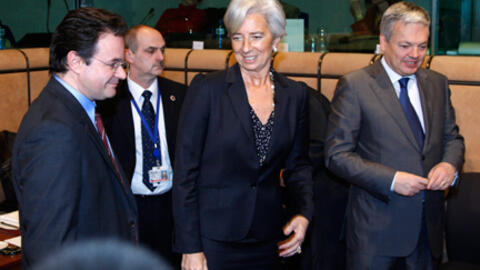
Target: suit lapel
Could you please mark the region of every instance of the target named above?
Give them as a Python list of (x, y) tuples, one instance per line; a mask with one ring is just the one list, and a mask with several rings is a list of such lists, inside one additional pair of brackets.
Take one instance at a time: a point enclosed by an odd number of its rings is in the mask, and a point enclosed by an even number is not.
[(376, 61), (367, 71), (373, 79), (373, 80), (369, 82), (369, 88), (374, 92), (385, 109), (392, 117), (399, 126), (401, 131), (408, 139), (415, 148), (420, 151), (418, 144), (412, 131), (409, 125), (408, 121), (390, 80), (380, 61)]
[[(87, 133), (96, 146), (98, 150), (109, 165), (110, 169), (113, 170), (116, 177), (120, 183), (122, 187), (122, 189), (128, 193), (127, 189), (128, 187), (127, 183), (127, 178), (120, 164), (118, 159), (114, 157), (117, 165), (117, 169), (115, 166), (102, 140), (96, 128), (90, 123), (89, 124), (85, 123), (85, 128), (87, 131)], [(118, 173), (116, 172), (118, 167)], [(121, 176), (118, 175), (119, 172)]]
[[(82, 125), (88, 136), (91, 139), (97, 150), (105, 160), (117, 179), (122, 188), (127, 195), (132, 194), (127, 185), (126, 187), (126, 183), (122, 183), (126, 177), (120, 165), (119, 167), (119, 171), (121, 175), (122, 179), (120, 179), (117, 173), (114, 165), (105, 147), (97, 130), (94, 126), (87, 114), (79, 102), (59, 83), (52, 77), (49, 84), (53, 84), (51, 88), (54, 92), (60, 99), (64, 101), (64, 105), (72, 112), (72, 114), (76, 115), (80, 125)], [(130, 198), (132, 196), (127, 196), (127, 197), (132, 205), (135, 206), (135, 202)], [(118, 159), (116, 161), (119, 166)]]
[(104, 159), (108, 162), (113, 170), (115, 170), (112, 163), (110, 158), (102, 142), (99, 134), (85, 111), (79, 102), (60, 84), (53, 78), (52, 78), (50, 82), (53, 86), (52, 88), (48, 88), (53, 90), (55, 95), (59, 97), (63, 101), (65, 106), (75, 115), (79, 122), (84, 128), (89, 137), (93, 142), (97, 149), (101, 154)]
[(168, 149), (170, 160), (172, 164), (174, 163), (173, 156), (174, 151), (175, 151), (173, 143), (175, 139), (175, 132), (176, 124), (174, 123), (178, 121), (175, 111), (178, 102), (176, 100), (175, 93), (166, 84), (162, 83), (163, 79), (160, 77), (158, 77), (158, 88), (161, 95), (162, 102), (166, 136), (167, 140)]
[[(113, 160), (111, 159), (109, 154), (97, 130), (93, 125), (86, 114), (87, 113), (83, 113), (89, 122), (83, 120), (82, 123), (84, 125), (88, 135), (94, 143), (98, 150), (109, 165), (110, 169), (113, 170), (114, 174), (117, 179), (117, 181), (121, 184), (122, 188), (127, 194), (131, 193), (128, 183), (128, 179), (123, 170), (117, 157), (116, 159), (114, 152), (113, 154), (117, 167), (117, 169), (113, 163)], [(120, 173), (120, 175), (117, 174)], [(118, 172), (117, 170), (118, 167)]]
[(434, 94), (431, 85), (427, 83), (428, 81), (427, 74), (423, 69), (419, 69), (416, 74), (421, 102), (422, 109), (425, 128), (425, 135), (424, 150), (427, 146), (430, 138), (431, 125), (433, 116), (433, 109), (430, 102), (426, 102), (429, 101), (434, 100)]
[[(274, 145), (282, 145), (279, 141), (281, 137), (282, 132), (287, 132), (284, 127), (292, 127), (291, 123), (287, 123), (292, 118), (287, 114), (288, 110), (287, 111), (289, 101), (288, 99), (287, 86), (282, 77), (275, 72), (274, 71), (274, 76), (275, 94), (274, 99), (275, 109), (275, 115), (274, 122), (269, 149), (269, 151), (266, 158), (266, 162), (268, 162), (275, 156), (275, 152)], [(295, 128), (295, 124), (293, 124), (293, 128)]]
[[(135, 147), (135, 138), (132, 112), (131, 105), (131, 101), (132, 97), (129, 91), (128, 86), (127, 80), (122, 80), (119, 85), (118, 90), (119, 101), (117, 110), (118, 114), (115, 114), (116, 119), (114, 121), (122, 127), (121, 130), (124, 140), (127, 143), (122, 144), (123, 151), (125, 151), (127, 155), (131, 156), (131, 160), (135, 160), (136, 156)], [(134, 175), (133, 174), (133, 170), (130, 174)], [(131, 182), (131, 179), (127, 180)]]
[(236, 64), (231, 68), (227, 70), (226, 77), (226, 81), (229, 86), (227, 86), (227, 94), (229, 97), (233, 108), (247, 136), (252, 143), (255, 144), (253, 136), (253, 132), (249, 109), (248, 99), (243, 81), (241, 75), (238, 64)]

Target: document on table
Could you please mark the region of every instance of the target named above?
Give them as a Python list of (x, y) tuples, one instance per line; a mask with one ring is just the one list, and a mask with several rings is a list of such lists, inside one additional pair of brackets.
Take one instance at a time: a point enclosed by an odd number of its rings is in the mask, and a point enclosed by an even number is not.
[(4, 242), (6, 242), (12, 245), (14, 245), (20, 247), (21, 247), (21, 236), (18, 236), (16, 237), (4, 240)]
[(12, 230), (16, 230), (19, 229), (19, 210), (0, 215), (0, 227), (6, 229)]

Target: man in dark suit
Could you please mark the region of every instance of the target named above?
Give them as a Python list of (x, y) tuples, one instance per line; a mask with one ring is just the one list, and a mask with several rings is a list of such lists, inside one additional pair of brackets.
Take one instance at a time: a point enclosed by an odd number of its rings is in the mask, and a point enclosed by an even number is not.
[[(119, 83), (117, 96), (99, 105), (112, 146), (126, 173), (128, 186), (132, 189), (138, 206), (140, 243), (144, 244), (163, 256), (176, 266), (180, 265), (180, 254), (172, 254), (172, 231), (173, 225), (171, 195), (175, 141), (178, 118), (186, 90), (186, 86), (161, 77), (164, 66), (164, 58), (165, 42), (160, 32), (153, 28), (143, 25), (138, 25), (131, 28), (126, 35), (126, 58), (129, 63), (129, 73), (126, 80)], [(160, 178), (152, 178), (151, 171), (160, 171)], [(147, 116), (147, 104), (153, 110), (151, 116)], [(145, 121), (149, 118), (154, 121), (145, 128)], [(144, 95), (149, 91), (149, 101)], [(158, 157), (153, 154), (158, 149)], [(156, 133), (148, 132), (148, 128)], [(156, 136), (155, 141), (151, 135)]]
[(312, 163), (313, 171), (313, 195), (314, 209), (313, 216), (302, 247), (304, 252), (299, 256), (292, 257), (288, 262), (288, 269), (321, 270), (341, 270), (345, 268), (345, 257), (346, 249), (343, 237), (342, 225), (344, 221), (346, 205), (347, 205), (349, 185), (346, 181), (336, 176), (325, 168), (324, 157), (324, 148), (327, 129), (328, 117), (330, 110), (330, 101), (319, 91), (309, 88), (309, 156)]
[(310, 89), (310, 125), (309, 156), (312, 162), (313, 170), (314, 216), (309, 231), (310, 235), (309, 239), (311, 260), (312, 265), (310, 269), (337, 270), (344, 269), (345, 253), (345, 244), (342, 238), (342, 229), (348, 197), (349, 184), (345, 180), (338, 177), (325, 168), (324, 161), (324, 154), (325, 140), (327, 129), (328, 117), (330, 113), (330, 103), (327, 98), (317, 91)]
[(117, 83), (127, 75), (122, 68), (124, 53), (124, 43), (123, 38), (126, 28), (124, 20), (118, 15), (102, 9), (84, 8), (69, 12), (57, 28), (53, 35), (50, 50), (50, 66), (53, 76), (25, 115), (20, 126), (13, 151), (13, 169), (14, 185), (19, 204), (23, 257), (23, 269), (28, 269), (45, 257), (61, 248), (64, 244), (94, 238), (117, 238), (137, 243), (137, 211), (134, 198), (126, 183), (126, 177), (110, 148), (99, 118), (95, 117), (95, 101), (115, 96)]
[(326, 143), (326, 160), (328, 168), (351, 183), (346, 223), (347, 269), (436, 269), (442, 250), (442, 231), (444, 212), (444, 192), (453, 182), (463, 163), (464, 147), (463, 138), (458, 132), (446, 77), (433, 71), (420, 68), (427, 51), (428, 43), (430, 18), (424, 9), (412, 3), (400, 2), (388, 8), (382, 18), (381, 26), (380, 45), (384, 55), (381, 60), (368, 67), (344, 76), (338, 83), (332, 106)]

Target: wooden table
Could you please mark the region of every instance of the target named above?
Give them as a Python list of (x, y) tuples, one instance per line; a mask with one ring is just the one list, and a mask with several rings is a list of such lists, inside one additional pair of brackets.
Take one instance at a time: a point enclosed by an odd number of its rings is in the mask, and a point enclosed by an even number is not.
[[(21, 268), (21, 253), (14, 255), (6, 255), (0, 254), (0, 269), (5, 270), (20, 270)], [(20, 234), (19, 230), (9, 230), (1, 229), (0, 227), (0, 240), (3, 240), (15, 237), (19, 235), (21, 235)]]

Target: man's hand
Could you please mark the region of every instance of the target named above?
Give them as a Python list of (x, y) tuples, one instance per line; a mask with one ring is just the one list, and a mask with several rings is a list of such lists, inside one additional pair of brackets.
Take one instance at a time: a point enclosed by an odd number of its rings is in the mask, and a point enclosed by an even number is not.
[(431, 169), (428, 175), (428, 181), (427, 189), (432, 190), (444, 190), (448, 188), (452, 183), (455, 177), (456, 170), (454, 166), (449, 163), (445, 162), (440, 162)]
[(428, 179), (412, 174), (406, 172), (398, 171), (395, 177), (395, 181), (394, 185), (393, 190), (397, 193), (404, 196), (414, 196), (422, 190), (426, 189), (428, 184)]
[(283, 231), (286, 236), (291, 235), (287, 239), (282, 241), (278, 243), (279, 255), (283, 257), (288, 257), (296, 254), (301, 252), (301, 244), (303, 243), (305, 235), (309, 222), (306, 218), (300, 215), (296, 215), (284, 226)]
[(198, 253), (183, 254), (182, 256), (181, 269), (184, 270), (208, 270), (206, 257), (205, 257), (203, 252), (196, 252)]

